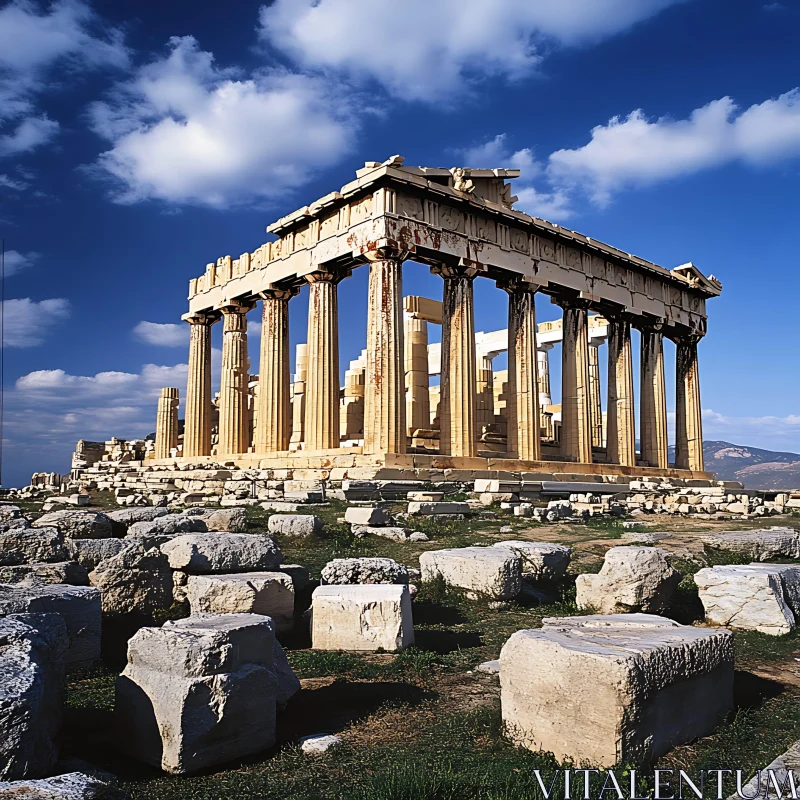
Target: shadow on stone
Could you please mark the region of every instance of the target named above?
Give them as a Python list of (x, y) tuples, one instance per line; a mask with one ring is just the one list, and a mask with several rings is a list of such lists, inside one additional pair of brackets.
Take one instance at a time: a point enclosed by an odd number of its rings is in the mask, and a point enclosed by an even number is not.
[(734, 674), (734, 710), (755, 708), (765, 701), (775, 697), (783, 692), (785, 687), (779, 682), (741, 670), (736, 670)]

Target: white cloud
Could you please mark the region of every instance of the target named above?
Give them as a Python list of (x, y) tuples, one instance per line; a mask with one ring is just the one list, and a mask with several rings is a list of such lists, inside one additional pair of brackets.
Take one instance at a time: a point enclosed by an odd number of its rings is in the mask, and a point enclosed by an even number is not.
[(52, 328), (70, 315), (70, 302), (63, 298), (53, 298), (37, 302), (27, 298), (4, 300), (2, 306), (4, 325), (4, 343), (7, 348), (26, 348), (41, 345)]
[(169, 54), (140, 67), (131, 80), (117, 85), (108, 101), (94, 104), (90, 111), (94, 130), (112, 143), (112, 148), (99, 157), (95, 170), (112, 178), (117, 187), (115, 199), (125, 204), (150, 199), (223, 208), (281, 195), (307, 181), (316, 169), (331, 165), (352, 147), (356, 123), (350, 103), (332, 82), (279, 70), (255, 72), (248, 76), (215, 65), (212, 54), (201, 50), (193, 36), (171, 38)]
[(31, 266), (40, 260), (41, 254), (33, 251), (25, 253), (22, 253), (16, 250), (9, 250), (5, 252), (4, 260), (5, 276), (10, 277), (26, 268)]
[(150, 345), (173, 347), (186, 346), (189, 340), (189, 328), (188, 324), (164, 323), (155, 323), (147, 321), (141, 321), (134, 327), (133, 332), (136, 338)]
[(494, 75), (516, 79), (536, 69), (550, 45), (580, 46), (613, 36), (683, 0), (496, 0), (407, 0), (401, 6), (392, 0), (278, 0), (261, 8), (259, 33), (264, 41), (281, 50), (305, 68), (340, 71), (357, 78), (372, 78), (383, 84), (392, 95), (411, 100), (436, 101), (459, 94), (469, 80)]
[(665, 117), (650, 121), (641, 109), (631, 112), (626, 118), (614, 117), (605, 125), (595, 127), (591, 133), (591, 141), (580, 148), (559, 150), (549, 156), (548, 176), (554, 185), (564, 190), (579, 188), (587, 191), (593, 202), (601, 207), (608, 204), (615, 193), (627, 187), (642, 186), (738, 161), (759, 165), (765, 165), (800, 155), (800, 89), (794, 89), (774, 99), (770, 99), (741, 111), (730, 97), (723, 97), (693, 111), (687, 119), (675, 120)]
[(79, 72), (108, 66), (123, 67), (127, 65), (128, 55), (119, 30), (104, 27), (87, 3), (80, 0), (56, 0), (44, 11), (41, 5), (31, 0), (13, 0), (0, 9), (0, 125), (3, 131), (0, 137), (0, 156), (18, 155), (40, 147), (53, 139), (58, 134), (59, 124), (38, 110), (36, 104), (39, 95), (58, 86), (58, 78), (70, 78)]
[(6, 173), (0, 173), (0, 187), (16, 191), (22, 191), (29, 185), (24, 181), (17, 180), (12, 178)]
[(782, 417), (768, 415), (760, 417), (738, 417), (726, 415), (710, 409), (703, 409), (703, 431), (705, 440), (721, 440), (745, 446), (782, 451), (800, 452), (800, 415), (792, 414)]

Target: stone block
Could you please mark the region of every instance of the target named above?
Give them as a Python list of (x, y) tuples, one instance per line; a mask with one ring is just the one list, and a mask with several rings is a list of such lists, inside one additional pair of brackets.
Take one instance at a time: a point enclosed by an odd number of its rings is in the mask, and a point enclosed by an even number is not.
[(67, 669), (91, 666), (100, 656), (101, 626), (101, 602), (100, 593), (97, 588), (56, 584), (32, 586), (18, 585), (0, 585), (0, 615), (52, 613), (57, 613), (63, 618), (69, 640), (69, 646), (63, 656)]
[(117, 538), (107, 538), (105, 539), (75, 539), (67, 540), (70, 558), (90, 570), (94, 569), (102, 560), (115, 556), (126, 546), (126, 540)]
[(112, 529), (113, 525), (112, 521), (106, 514), (98, 512), (74, 510), (61, 510), (46, 514), (34, 521), (33, 527), (38, 528), (55, 527), (67, 538), (83, 539), (111, 537), (113, 533)]
[(733, 706), (733, 641), (729, 632), (682, 626), (668, 619), (650, 615), (634, 614), (545, 619), (541, 629), (516, 631), (503, 646), (500, 657), (501, 704), (504, 729), (513, 743), (535, 751), (552, 752), (558, 761), (567, 760), (596, 767), (611, 767), (619, 763), (651, 763), (674, 747), (711, 733)]
[(747, 630), (756, 630), (769, 635), (784, 635), (795, 629), (800, 611), (800, 567), (792, 565), (767, 564), (721, 566), (701, 569), (693, 576), (704, 607), (707, 621), (712, 624)]
[(512, 540), (496, 543), (493, 547), (504, 548), (512, 551), (522, 559), (522, 576), (534, 582), (555, 582), (561, 579), (569, 566), (571, 555), (571, 548), (557, 544), (542, 542), (530, 542), (522, 540)]
[(425, 502), (413, 501), (408, 503), (408, 513), (422, 515), (436, 515), (467, 514), (472, 510), (467, 502)]
[(282, 564), (275, 570), (285, 573), (291, 577), (295, 593), (299, 592), (306, 588), (310, 581), (310, 577), (308, 569), (302, 565), (292, 564)]
[(408, 571), (405, 566), (389, 558), (368, 557), (366, 558), (350, 558), (334, 559), (323, 568), (321, 575), (321, 583), (337, 585), (360, 584), (407, 584), (409, 580)]
[(323, 521), (318, 517), (314, 515), (272, 514), (268, 520), (268, 529), (270, 533), (284, 536), (303, 537), (314, 535), (322, 530), (323, 526)]
[(345, 514), (345, 522), (352, 525), (363, 526), (380, 526), (388, 524), (390, 519), (385, 510), (379, 507), (347, 507)]
[(63, 800), (130, 800), (130, 795), (92, 776), (79, 772), (71, 772), (43, 779), (6, 782), (0, 782), (0, 798), (7, 800)]
[(273, 668), (278, 682), (277, 703), (279, 708), (284, 707), (288, 702), (301, 688), (300, 682), (292, 670), (284, 651), (277, 639), (275, 639), (273, 650)]
[(403, 650), (414, 643), (414, 637), (410, 594), (407, 586), (395, 585), (325, 585), (315, 589), (312, 598), (312, 648), (320, 650), (374, 651), (382, 648), (388, 651)]
[(466, 590), (469, 595), (486, 597), (497, 600), (508, 600), (517, 596), (521, 590), (522, 568), (522, 559), (511, 550), (493, 547), (468, 547), (464, 548), (429, 551), (421, 554), (419, 561), (423, 581), (429, 582), (442, 578), (447, 585)]
[(168, 514), (149, 521), (141, 521), (131, 524), (128, 528), (127, 537), (154, 537), (195, 532), (205, 532), (207, 528), (205, 521), (200, 517), (181, 514)]
[(302, 752), (309, 755), (319, 755), (327, 752), (340, 744), (343, 740), (339, 736), (327, 734), (316, 734), (300, 738), (300, 747)]
[(141, 628), (128, 643), (128, 664), (116, 684), (115, 713), (122, 747), (133, 757), (174, 774), (185, 774), (261, 751), (274, 744), (278, 680), (274, 670), (274, 625), (268, 617), (250, 614), (206, 614), (166, 623), (162, 628)]
[(44, 584), (65, 584), (79, 586), (90, 586), (87, 569), (76, 562), (67, 561), (65, 562), (30, 564), (0, 567), (0, 584), (15, 584), (24, 583), (29, 585)]
[(193, 508), (187, 509), (184, 513), (188, 516), (198, 517), (202, 519), (208, 531), (223, 532), (245, 532), (247, 519), (245, 508), (240, 506), (221, 509)]
[(56, 527), (30, 527), (26, 528), (12, 528), (0, 533), (0, 565), (9, 566), (29, 563), (54, 562), (62, 562), (70, 559), (70, 549), (62, 533)]
[(292, 630), (294, 623), (294, 590), (291, 577), (283, 572), (253, 572), (247, 573), (205, 575), (189, 575), (186, 594), (193, 614), (202, 613), (248, 613), (264, 615), (273, 618), (278, 633)]
[(722, 532), (706, 535), (703, 539), (704, 544), (711, 548), (734, 552), (757, 561), (766, 561), (778, 557), (800, 558), (800, 532), (788, 527), (773, 527), (766, 529), (760, 529)]
[(113, 522), (118, 523), (126, 528), (132, 524), (143, 521), (152, 521), (157, 518), (168, 515), (171, 512), (165, 507), (143, 507), (141, 508), (129, 508), (119, 509), (108, 513), (107, 515)]
[(179, 536), (161, 545), (161, 550), (167, 557), (171, 567), (192, 574), (200, 574), (248, 572), (271, 570), (278, 566), (282, 559), (281, 551), (270, 536), (255, 534), (212, 533), (190, 534)]
[(381, 527), (377, 527), (362, 525), (353, 525), (351, 529), (353, 534), (358, 537), (370, 535), (378, 536), (396, 541), (404, 541), (408, 538), (408, 534), (405, 528), (392, 526)]

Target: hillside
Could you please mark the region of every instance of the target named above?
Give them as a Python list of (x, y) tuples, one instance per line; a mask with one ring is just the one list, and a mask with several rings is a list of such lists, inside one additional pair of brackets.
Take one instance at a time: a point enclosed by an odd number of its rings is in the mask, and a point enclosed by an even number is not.
[(800, 489), (800, 454), (774, 451), (737, 445), (722, 441), (704, 441), (705, 470), (715, 473), (718, 479), (741, 481), (747, 488), (762, 489)]

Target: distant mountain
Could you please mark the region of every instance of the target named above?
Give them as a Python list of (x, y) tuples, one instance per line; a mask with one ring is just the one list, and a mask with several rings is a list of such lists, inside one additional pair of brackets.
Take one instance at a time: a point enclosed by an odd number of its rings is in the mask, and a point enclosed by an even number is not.
[(705, 469), (715, 474), (719, 480), (741, 481), (747, 488), (760, 489), (800, 489), (800, 454), (785, 452), (778, 452), (737, 445), (722, 441), (704, 441)]

